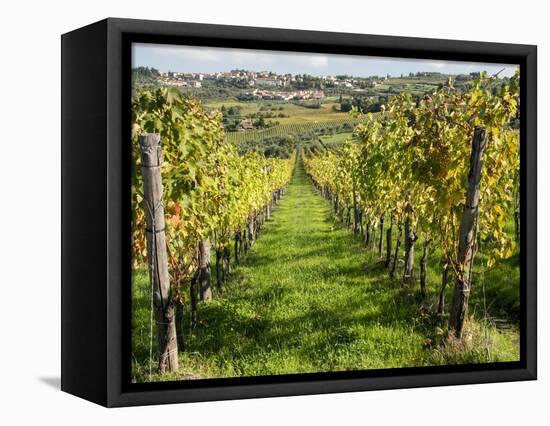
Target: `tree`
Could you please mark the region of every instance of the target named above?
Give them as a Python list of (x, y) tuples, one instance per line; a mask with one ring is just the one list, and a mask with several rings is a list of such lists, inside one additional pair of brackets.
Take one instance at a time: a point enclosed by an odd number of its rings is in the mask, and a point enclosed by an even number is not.
[(351, 111), (353, 106), (351, 100), (349, 99), (344, 99), (344, 100), (340, 102), (340, 111), (343, 112), (347, 112)]

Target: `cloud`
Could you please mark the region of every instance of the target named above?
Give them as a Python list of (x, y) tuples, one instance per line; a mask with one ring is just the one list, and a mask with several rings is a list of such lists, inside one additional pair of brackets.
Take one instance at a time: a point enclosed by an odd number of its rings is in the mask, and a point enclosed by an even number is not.
[(284, 54), (280, 53), (280, 60), (286, 60), (286, 62), (293, 65), (297, 65), (307, 67), (320, 68), (329, 66), (329, 57), (325, 55), (311, 53), (300, 53)]
[(214, 62), (218, 62), (221, 60), (222, 56), (213, 49), (206, 47), (199, 47), (201, 46), (193, 47), (179, 46), (175, 47), (169, 46), (158, 46), (154, 49), (156, 54), (166, 57), (177, 57), (192, 61)]
[(229, 63), (233, 63), (240, 67), (245, 67), (251, 64), (262, 65), (273, 65), (276, 61), (276, 56), (273, 52), (249, 50), (235, 49), (235, 50), (223, 52), (225, 61)]
[(308, 58), (308, 60), (309, 64), (315, 67), (325, 67), (329, 65), (329, 58), (326, 56), (312, 56)]
[(448, 65), (449, 64), (441, 61), (431, 61), (427, 63), (433, 67), (433, 68), (437, 69), (441, 69)]

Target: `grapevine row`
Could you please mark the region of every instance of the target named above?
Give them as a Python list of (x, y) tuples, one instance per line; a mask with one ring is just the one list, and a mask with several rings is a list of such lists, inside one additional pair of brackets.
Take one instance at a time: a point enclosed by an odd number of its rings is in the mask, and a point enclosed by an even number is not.
[[(471, 289), (473, 260), (482, 242), (487, 256), (487, 267), (491, 267), (497, 258), (506, 258), (512, 256), (516, 241), (513, 234), (506, 231), (506, 220), (514, 210), (518, 230), (519, 158), (519, 134), (510, 124), (518, 115), (519, 74), (497, 88), (494, 79), (482, 74), (467, 91), (459, 92), (450, 83), (418, 101), (405, 94), (395, 97), (385, 108), (386, 114), (380, 119), (370, 118), (356, 127), (354, 132), (355, 140), (347, 142), (342, 148), (304, 159), (306, 171), (317, 188), (331, 203), (332, 207), (341, 220), (353, 225), (355, 234), (363, 233), (366, 243), (372, 247), (376, 245), (390, 276), (394, 278), (402, 243), (404, 250), (403, 283), (409, 287), (413, 281), (415, 247), (421, 242), (420, 286), (422, 296), (426, 297), (426, 281), (427, 255), (437, 247), (441, 254), (442, 282), (438, 310), (441, 315), (445, 308), (445, 289), (448, 274), (454, 274), (455, 285), (448, 330), (461, 338)], [(386, 253), (382, 253), (384, 236), (386, 241)]]
[[(267, 158), (255, 152), (239, 155), (234, 145), (226, 141), (220, 114), (205, 111), (197, 100), (184, 98), (177, 92), (160, 89), (153, 92), (145, 91), (134, 97), (132, 104), (133, 175), (132, 190), (133, 233), (132, 237), (133, 259), (135, 266), (144, 265), (147, 259), (147, 247), (144, 198), (138, 139), (139, 135), (146, 133), (160, 134), (164, 159), (161, 166), (166, 224), (166, 236), (171, 292), (179, 349), (183, 350), (185, 344), (181, 328), (184, 303), (189, 302), (192, 314), (191, 329), (197, 323), (197, 297), (206, 301), (212, 298), (210, 263), (211, 248), (215, 251), (218, 289), (228, 275), (232, 256), (237, 264), (241, 255), (247, 252), (289, 182), (295, 162), (295, 155), (288, 159)], [(177, 351), (175, 344), (170, 347), (163, 347), (159, 359), (163, 358), (163, 351)]]

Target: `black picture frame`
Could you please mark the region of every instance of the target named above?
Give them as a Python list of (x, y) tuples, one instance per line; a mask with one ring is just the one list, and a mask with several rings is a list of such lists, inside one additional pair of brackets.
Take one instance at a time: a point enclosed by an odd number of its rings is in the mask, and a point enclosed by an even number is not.
[[(537, 52), (536, 46), (526, 45), (431, 39), (184, 23), (109, 18), (63, 35), (62, 40), (62, 369), (61, 390), (108, 407), (247, 398), (498, 382), (537, 379), (537, 335)], [(140, 42), (361, 55), (519, 64), (521, 77), (520, 101), (521, 219), (521, 281), (520, 362), (411, 368), (363, 371), (136, 384), (130, 383), (130, 223), (130, 149), (130, 44)]]

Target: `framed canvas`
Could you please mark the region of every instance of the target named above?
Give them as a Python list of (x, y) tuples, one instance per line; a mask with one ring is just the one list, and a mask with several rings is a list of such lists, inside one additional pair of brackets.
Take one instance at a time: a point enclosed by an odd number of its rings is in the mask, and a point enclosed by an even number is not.
[(62, 390), (108, 407), (511, 381), (536, 379), (536, 113), (537, 46), (108, 18), (62, 36)]

